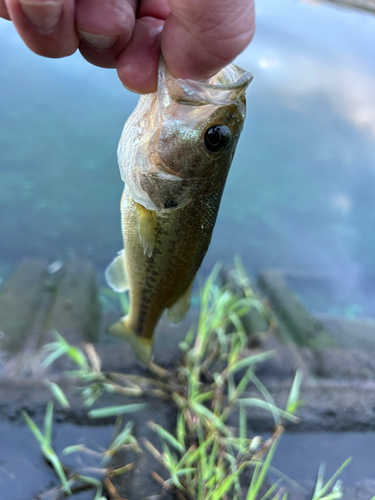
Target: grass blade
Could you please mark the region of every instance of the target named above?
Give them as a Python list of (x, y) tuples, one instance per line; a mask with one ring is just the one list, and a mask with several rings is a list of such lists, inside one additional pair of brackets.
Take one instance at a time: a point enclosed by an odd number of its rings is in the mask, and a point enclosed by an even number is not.
[[(263, 384), (254, 373), (249, 374), (251, 380), (262, 395), (266, 402), (272, 407), (276, 407), (275, 401), (269, 392)], [(274, 417), (275, 425), (278, 425), (280, 418), (279, 414), (272, 412)]]
[(67, 352), (67, 354), (73, 362), (82, 368), (88, 366), (87, 358), (81, 350), (74, 346), (69, 346)]
[(51, 354), (41, 363), (41, 367), (44, 369), (48, 367), (50, 365), (56, 360), (60, 357), (66, 354), (69, 348), (67, 345), (63, 345), (51, 352)]
[(68, 481), (65, 474), (63, 467), (59, 459), (53, 449), (48, 445), (42, 445), (42, 451), (47, 460), (51, 463), (62, 485), (65, 492), (71, 495), (71, 492)]
[(27, 424), (34, 436), (37, 441), (42, 445), (44, 445), (46, 441), (45, 438), (39, 429), (34, 422), (24, 410), (22, 414)]
[(44, 432), (45, 442), (49, 445), (51, 444), (52, 436), (53, 413), (53, 403), (51, 400), (47, 405), (45, 417), (44, 422)]
[(178, 451), (181, 453), (185, 453), (185, 448), (174, 436), (164, 429), (159, 425), (151, 421), (147, 423), (149, 427), (153, 431), (158, 433), (159, 437), (166, 441)]
[(302, 401), (299, 401), (300, 388), (302, 382), (303, 374), (302, 370), (297, 370), (296, 374), (293, 381), (286, 407), (286, 411), (290, 413), (295, 413), (298, 409), (302, 403)]
[(313, 498), (312, 500), (320, 500), (324, 497), (323, 496), (328, 490), (332, 485), (339, 475), (347, 466), (350, 462), (351, 462), (352, 458), (348, 458), (336, 472), (326, 484), (327, 485), (323, 486), (318, 490), (315, 489), (314, 493)]
[(86, 449), (85, 445), (83, 444), (77, 444), (79, 445), (74, 445), (66, 447), (62, 450), (61, 454), (64, 456), (74, 453), (80, 452)]
[(242, 405), (259, 407), (279, 416), (285, 419), (289, 420), (293, 422), (299, 422), (299, 418), (265, 401), (261, 400), (257, 398), (245, 398), (240, 400), (239, 398), (238, 403)]
[(247, 368), (252, 365), (258, 363), (262, 362), (270, 358), (275, 356), (276, 351), (274, 350), (270, 350), (272, 351), (267, 351), (263, 353), (258, 354), (251, 356), (246, 357), (241, 359), (233, 365), (230, 369), (230, 373), (234, 373), (240, 370)]
[(231, 433), (227, 426), (224, 424), (222, 420), (207, 408), (199, 403), (191, 402), (191, 405), (194, 412), (198, 415), (202, 417), (204, 417), (211, 421), (222, 433), (226, 435), (231, 435)]
[(246, 500), (255, 500), (264, 481), (274, 454), (278, 443), (279, 438), (276, 438), (265, 459), (257, 475), (254, 473), (250, 486)]
[(313, 495), (313, 498), (320, 492), (322, 488), (324, 483), (324, 479), (325, 465), (324, 463), (321, 463), (319, 468), (316, 482)]
[(70, 409), (70, 405), (64, 393), (60, 387), (55, 383), (48, 380), (43, 381), (45, 384), (49, 389), (62, 408), (66, 409)]
[(116, 406), (101, 408), (89, 411), (88, 414), (90, 418), (102, 418), (121, 415), (123, 414), (130, 413), (138, 411), (142, 411), (146, 409), (149, 405), (146, 403), (139, 403), (137, 404), (132, 404), (120, 406)]

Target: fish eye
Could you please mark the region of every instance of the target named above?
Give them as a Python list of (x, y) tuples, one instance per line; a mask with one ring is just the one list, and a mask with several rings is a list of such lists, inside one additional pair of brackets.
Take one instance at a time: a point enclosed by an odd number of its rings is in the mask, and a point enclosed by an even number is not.
[(205, 133), (204, 138), (204, 143), (206, 148), (211, 152), (215, 153), (223, 151), (226, 147), (230, 141), (231, 135), (230, 131), (228, 127), (224, 125), (215, 125), (208, 128)]

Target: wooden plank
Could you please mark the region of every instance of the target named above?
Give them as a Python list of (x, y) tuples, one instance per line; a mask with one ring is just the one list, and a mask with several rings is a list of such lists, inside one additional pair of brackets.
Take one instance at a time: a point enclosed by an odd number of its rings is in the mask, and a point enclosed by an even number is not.
[(20, 264), (4, 286), (0, 293), (0, 330), (3, 334), (0, 344), (0, 348), (8, 351), (15, 352), (22, 350), (27, 340), (34, 331), (34, 326), (40, 307), (44, 300), (45, 292), (45, 280), (48, 275), (47, 268), (47, 261), (40, 259), (25, 259)]
[(355, 350), (360, 350), (375, 353), (375, 320), (370, 318), (357, 318), (335, 317), (321, 314), (317, 316), (319, 320), (330, 333), (337, 343), (342, 349)]
[(259, 274), (258, 279), (258, 285), (265, 294), (268, 301), (278, 321), (278, 331), (285, 341), (316, 348), (331, 347), (335, 347), (336, 344), (325, 328), (322, 323), (312, 316), (309, 312), (299, 301), (284, 281), (282, 272), (278, 270), (268, 270)]
[(63, 268), (63, 276), (57, 290), (53, 304), (46, 320), (46, 330), (55, 329), (70, 342), (76, 344), (82, 341), (96, 342), (99, 337), (99, 313), (98, 290), (96, 275), (96, 271), (91, 263), (87, 261), (77, 259), (69, 262)]

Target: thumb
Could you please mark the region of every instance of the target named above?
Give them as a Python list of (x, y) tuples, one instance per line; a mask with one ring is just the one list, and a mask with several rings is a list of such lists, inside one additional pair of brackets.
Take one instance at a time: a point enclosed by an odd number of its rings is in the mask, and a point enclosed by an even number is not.
[(205, 79), (212, 76), (229, 63), (249, 44), (255, 34), (255, 23), (254, 0), (168, 0), (171, 11), (164, 26), (161, 44), (163, 55), (170, 70), (175, 77), (197, 79)]

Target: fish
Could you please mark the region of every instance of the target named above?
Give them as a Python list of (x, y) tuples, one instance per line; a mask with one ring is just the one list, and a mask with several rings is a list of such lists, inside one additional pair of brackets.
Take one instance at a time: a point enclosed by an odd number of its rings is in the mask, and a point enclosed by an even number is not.
[(140, 97), (139, 102), (125, 124), (118, 146), (118, 162), (124, 187), (120, 205), (124, 246), (106, 270), (106, 278), (109, 286), (116, 292), (129, 292), (129, 313), (109, 327), (109, 333), (127, 341), (142, 364), (147, 365), (151, 359), (154, 330), (163, 312), (167, 309), (167, 318), (172, 323), (179, 323), (188, 311), (194, 279), (209, 246), (227, 177), (243, 126), (246, 113), (246, 90), (254, 75), (231, 63), (208, 81), (198, 81), (174, 78), (162, 58), (159, 63), (157, 91)]

